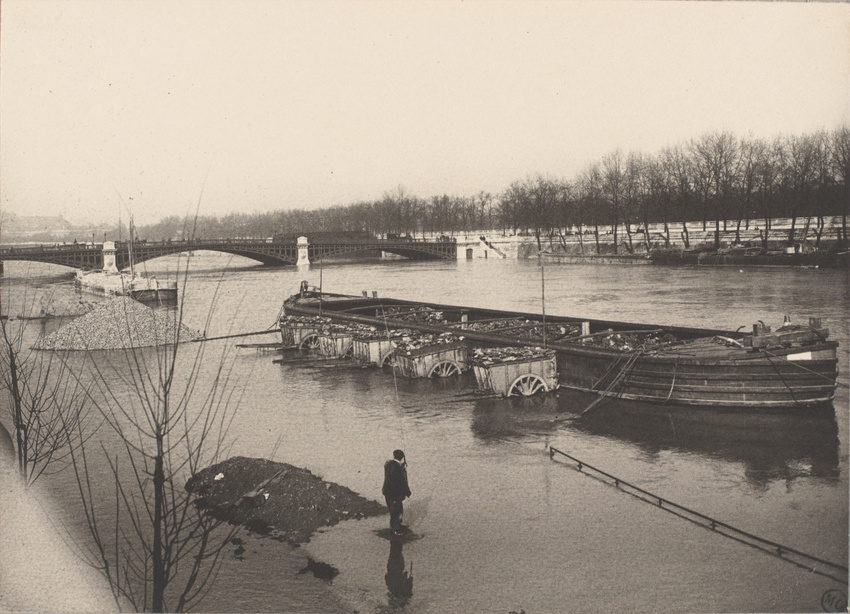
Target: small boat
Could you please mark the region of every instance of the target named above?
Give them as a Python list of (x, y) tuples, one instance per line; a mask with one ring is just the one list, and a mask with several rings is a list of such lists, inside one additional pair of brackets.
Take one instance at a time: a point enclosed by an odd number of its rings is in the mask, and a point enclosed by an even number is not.
[(817, 407), (831, 404), (837, 387), (837, 342), (828, 340), (829, 331), (814, 317), (805, 326), (785, 322), (775, 331), (758, 322), (751, 331), (731, 331), (643, 324), (468, 307), (383, 298), (325, 293), (302, 286), (301, 292), (285, 300), (283, 312), (286, 316), (327, 318), (336, 322), (365, 324), (384, 331), (410, 329), (433, 334), (453, 333), (461, 336), (470, 348), (538, 347), (556, 351), (557, 386), (625, 400), (726, 410), (770, 411)]
[[(160, 281), (154, 276), (140, 275), (134, 270), (133, 243), (132, 237), (129, 246), (129, 256), (130, 272), (119, 271), (116, 258), (116, 246), (114, 242), (104, 242), (103, 247), (104, 260), (103, 269), (90, 271), (78, 270), (75, 276), (75, 286), (82, 291), (105, 296), (128, 296), (141, 302), (149, 302), (173, 304), (177, 302), (177, 280)], [(133, 223), (131, 217), (130, 228), (134, 233)]]
[(129, 273), (103, 270), (95, 270), (93, 271), (77, 271), (75, 277), (75, 284), (80, 290), (104, 296), (129, 296), (142, 302), (156, 302), (171, 303), (177, 301), (177, 280), (169, 280), (161, 281), (153, 276), (134, 275)]

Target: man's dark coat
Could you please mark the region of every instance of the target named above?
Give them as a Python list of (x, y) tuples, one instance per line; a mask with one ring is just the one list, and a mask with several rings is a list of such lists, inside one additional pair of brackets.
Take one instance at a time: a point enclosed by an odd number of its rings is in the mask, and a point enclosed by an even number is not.
[(391, 459), (386, 462), (384, 467), (385, 471), (385, 476), (382, 493), (387, 499), (402, 500), (411, 495), (408, 483), (406, 468), (397, 460)]

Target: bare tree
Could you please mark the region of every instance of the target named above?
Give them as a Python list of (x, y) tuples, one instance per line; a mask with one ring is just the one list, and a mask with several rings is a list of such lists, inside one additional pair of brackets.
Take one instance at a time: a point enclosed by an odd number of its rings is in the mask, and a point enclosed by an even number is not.
[(842, 218), (842, 237), (841, 241), (842, 247), (846, 248), (848, 240), (847, 231), (847, 217), (850, 212), (850, 127), (845, 125), (833, 132), (831, 140), (831, 157), (834, 168), (834, 173), (841, 185), (839, 201)]
[(735, 192), (737, 204), (737, 218), (735, 240), (735, 244), (741, 244), (741, 226), (744, 222), (748, 230), (753, 205), (756, 183), (759, 151), (762, 146), (761, 141), (750, 139), (743, 139), (741, 143), (739, 173), (737, 178)]
[(695, 177), (700, 185), (703, 196), (703, 226), (705, 231), (707, 218), (709, 215), (715, 219), (715, 247), (720, 247), (720, 224), (722, 219), (725, 232), (728, 215), (728, 208), (736, 175), (740, 149), (737, 139), (729, 132), (717, 132), (706, 135), (699, 139), (691, 142), (691, 150), (693, 154), (696, 171)]
[(602, 190), (610, 210), (610, 219), (613, 231), (614, 254), (618, 254), (618, 233), (623, 207), (625, 184), (625, 174), (621, 152), (618, 150), (603, 157), (602, 166)]
[[(104, 573), (119, 606), (124, 599), (138, 611), (186, 611), (204, 596), (217, 572), (221, 554), (233, 532), (198, 506), (183, 485), (202, 468), (221, 459), (226, 433), (246, 382), (236, 385), (230, 378), (232, 366), (226, 345), (217, 359), (208, 360), (204, 343), (184, 343), (182, 306), (172, 312), (173, 326), (143, 332), (154, 347), (113, 350), (105, 364), (91, 361), (91, 368), (76, 377), (86, 384), (88, 402), (97, 409), (116, 445), (101, 444), (99, 452), (86, 445), (73, 451), (73, 465), (84, 514), (93, 540), (92, 563)], [(104, 498), (103, 486), (92, 477), (92, 461), (98, 456), (112, 476), (112, 495)], [(127, 316), (122, 325), (129, 329), (138, 325)], [(187, 276), (183, 273), (183, 293)]]
[(652, 218), (652, 210), (654, 209), (663, 224), (663, 236), (665, 248), (670, 249), (670, 229), (669, 224), (670, 220), (673, 183), (668, 167), (665, 163), (665, 158), (661, 156), (648, 162), (646, 169), (647, 195), (646, 201), (642, 209), (645, 242), (647, 253), (653, 248), (649, 229), (649, 225)]
[(690, 248), (690, 239), (687, 224), (688, 219), (694, 219), (689, 215), (691, 208), (695, 189), (694, 182), (694, 172), (692, 163), (682, 147), (675, 147), (663, 150), (664, 163), (674, 188), (674, 209), (682, 224), (682, 238), (685, 249)]
[(756, 160), (756, 184), (757, 200), (761, 216), (764, 220), (764, 227), (761, 237), (763, 249), (767, 249), (774, 212), (774, 206), (782, 172), (782, 167), (784, 163), (784, 154), (782, 144), (778, 138), (769, 143), (758, 140), (754, 145)]
[[(579, 175), (576, 184), (579, 205), (585, 218), (593, 224), (596, 252), (597, 256), (600, 252), (599, 229), (600, 206), (602, 201), (602, 175), (598, 164), (592, 164), (584, 169)], [(582, 254), (584, 253), (583, 238), (580, 238), (580, 249)], [(581, 235), (581, 224), (578, 229)]]
[[(7, 395), (9, 416), (13, 429), (12, 433), (19, 472), (27, 484), (31, 485), (42, 475), (60, 472), (70, 461), (72, 452), (82, 444), (82, 440), (72, 440), (67, 434), (76, 431), (85, 420), (87, 412), (84, 391), (72, 376), (64, 360), (50, 352), (44, 352), (32, 348), (43, 335), (43, 327), (33, 335), (31, 330), (40, 319), (31, 315), (34, 303), (25, 295), (21, 297), (21, 315), (17, 317), (0, 316), (0, 384)], [(0, 314), (3, 310), (3, 291), (0, 287)]]
[(791, 226), (787, 239), (787, 245), (792, 246), (796, 239), (796, 219), (799, 214), (807, 210), (811, 195), (811, 189), (814, 179), (817, 150), (814, 138), (810, 136), (792, 136), (786, 142), (786, 163), (784, 167), (783, 183), (791, 198)]

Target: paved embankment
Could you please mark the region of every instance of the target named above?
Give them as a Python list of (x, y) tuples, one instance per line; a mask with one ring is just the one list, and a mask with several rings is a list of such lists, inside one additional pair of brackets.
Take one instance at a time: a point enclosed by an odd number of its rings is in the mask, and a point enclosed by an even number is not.
[(69, 545), (69, 537), (56, 520), (60, 516), (48, 495), (36, 485), (28, 489), (23, 485), (17, 475), (11, 441), (7, 432), (0, 424), (0, 612), (102, 612), (117, 611), (117, 606), (103, 578), (76, 556)]

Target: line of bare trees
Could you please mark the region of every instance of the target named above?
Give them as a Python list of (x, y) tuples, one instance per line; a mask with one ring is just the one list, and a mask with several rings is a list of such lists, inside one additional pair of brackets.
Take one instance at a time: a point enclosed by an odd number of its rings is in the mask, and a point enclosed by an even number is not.
[[(117, 611), (183, 612), (195, 607), (211, 589), (224, 551), (237, 529), (209, 515), (183, 486), (199, 470), (220, 460), (227, 442), (227, 431), (247, 382), (233, 382), (231, 346), (220, 345), (221, 354), (211, 359), (204, 343), (187, 344), (182, 337), (183, 296), (177, 308), (167, 312), (173, 326), (146, 332), (153, 347), (132, 347), (95, 353), (38, 350), (46, 331), (29, 281), (3, 279), (0, 294), (0, 435), (10, 434), (15, 466), (27, 487), (48, 474), (59, 474), (58, 480), (76, 485), (78, 517), (91, 538), (76, 546), (83, 561), (100, 571), (113, 595)], [(141, 321), (128, 314), (126, 305), (120, 324), (129, 336)], [(181, 285), (185, 294), (187, 271), (183, 265)]]
[[(773, 218), (807, 219), (817, 237), (825, 216), (846, 216), (850, 205), (850, 128), (843, 126), (834, 130), (768, 139), (751, 137), (740, 138), (729, 132), (713, 132), (652, 154), (614, 151), (593, 162), (571, 179), (538, 176), (512, 182), (500, 195), (483, 191), (471, 196), (440, 195), (423, 198), (409, 194), (402, 186), (387, 192), (378, 200), (312, 210), (299, 209), (256, 214), (232, 214), (221, 217), (201, 217), (198, 221), (198, 237), (261, 237), (329, 232), (368, 232), (376, 235), (438, 233), (453, 234), (487, 229), (503, 233), (530, 232), (539, 238), (606, 226), (613, 229), (616, 243), (631, 251), (637, 242), (649, 243), (648, 224), (662, 224), (666, 243), (683, 222), (702, 221), (704, 231), (713, 223), (718, 243), (720, 231), (735, 231), (736, 241), (753, 220), (759, 221), (766, 247)], [(171, 217), (139, 230), (142, 236), (154, 239), (178, 237), (183, 219)], [(793, 227), (785, 239), (791, 244), (802, 229)], [(684, 242), (688, 244), (688, 226), (681, 226)], [(632, 229), (643, 228), (641, 236)]]

